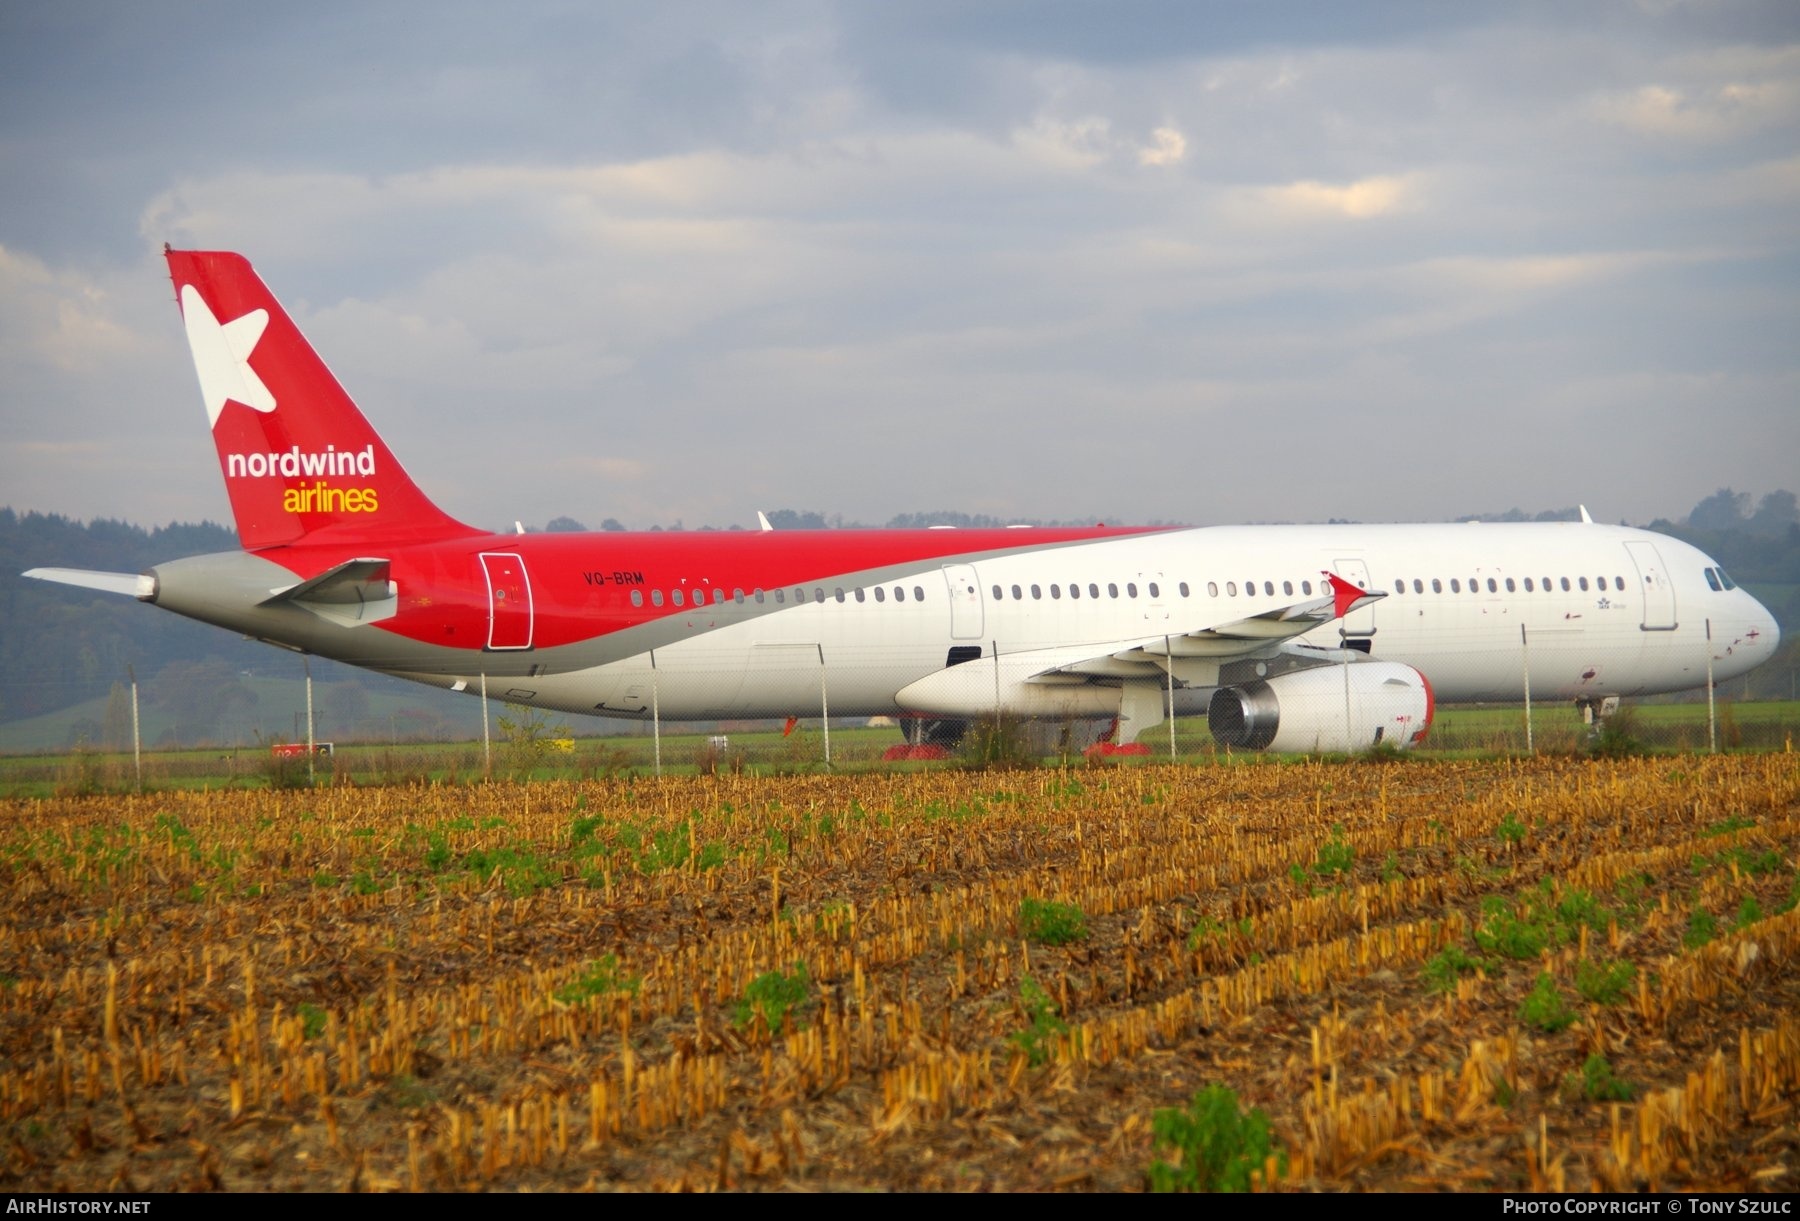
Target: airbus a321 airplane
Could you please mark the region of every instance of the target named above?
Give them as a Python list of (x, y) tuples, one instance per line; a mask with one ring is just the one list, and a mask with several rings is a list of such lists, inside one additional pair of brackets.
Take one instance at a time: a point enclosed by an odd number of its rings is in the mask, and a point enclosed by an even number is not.
[(1169, 715), (1207, 714), (1212, 735), (1228, 746), (1322, 752), (1415, 744), (1428, 732), (1435, 701), (1519, 700), (1573, 700), (1592, 710), (1624, 696), (1675, 691), (1741, 675), (1774, 653), (1780, 635), (1772, 615), (1701, 552), (1667, 536), (1592, 523), (1278, 526), (1254, 527), (494, 534), (452, 520), (417, 487), (243, 257), (232, 253), (165, 251), (243, 551), (170, 561), (139, 575), (36, 568), (25, 575), (123, 594), (254, 638), (429, 684), (557, 710), (626, 718), (697, 719), (889, 715), (942, 736), (969, 719), (1003, 714), (1102, 722), (1125, 744)]

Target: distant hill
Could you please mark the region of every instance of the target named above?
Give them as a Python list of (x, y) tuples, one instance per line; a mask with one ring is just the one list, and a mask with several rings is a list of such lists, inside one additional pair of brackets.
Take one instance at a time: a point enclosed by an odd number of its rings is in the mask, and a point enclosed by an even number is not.
[[(129, 741), (128, 673), (135, 671), (147, 744), (240, 744), (299, 733), (303, 704), (302, 658), (123, 598), (22, 578), (22, 571), (40, 565), (135, 573), (169, 559), (238, 549), (236, 534), (214, 523), (175, 523), (149, 529), (105, 518), (87, 522), (0, 507), (0, 752), (59, 749), (81, 742), (113, 747)], [(1781, 654), (1756, 680), (1759, 686), (1792, 686), (1791, 672), (1800, 662), (1800, 515), (1793, 493), (1768, 493), (1752, 507), (1750, 497), (1726, 488), (1705, 499), (1681, 522), (1658, 520), (1649, 526), (1707, 551), (1772, 610), (1788, 636)], [(476, 700), (314, 659), (315, 713), (324, 735), (343, 740), (477, 736), (481, 709)], [(892, 527), (1000, 525), (997, 519), (940, 511), (895, 517)], [(781, 509), (768, 513), (777, 528), (816, 528), (846, 524), (822, 513)], [(1484, 520), (1567, 520), (1578, 515), (1571, 508), (1529, 514), (1515, 508)], [(603, 732), (618, 725), (575, 717), (577, 732)], [(580, 523), (559, 517), (549, 529), (577, 529)], [(609, 518), (602, 528), (622, 528)]]

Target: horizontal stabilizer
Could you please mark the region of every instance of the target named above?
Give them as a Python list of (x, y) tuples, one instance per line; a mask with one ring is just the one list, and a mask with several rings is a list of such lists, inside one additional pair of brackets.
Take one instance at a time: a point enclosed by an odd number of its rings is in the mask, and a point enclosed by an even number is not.
[(344, 562), (311, 579), (274, 593), (259, 605), (268, 606), (286, 602), (304, 603), (316, 605), (351, 605), (381, 601), (394, 596), (389, 579), (389, 561), (384, 558), (359, 558)]
[(152, 598), (156, 591), (155, 578), (147, 574), (131, 574), (60, 568), (45, 567), (32, 569), (22, 573), (25, 577), (123, 595), (145, 600)]

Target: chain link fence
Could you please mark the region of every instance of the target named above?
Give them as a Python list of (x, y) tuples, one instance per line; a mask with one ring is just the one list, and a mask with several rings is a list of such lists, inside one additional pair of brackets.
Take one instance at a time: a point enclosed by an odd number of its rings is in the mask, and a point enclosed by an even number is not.
[[(1524, 637), (1518, 649), (1466, 648), (1430, 670), (1436, 692), (1475, 692), (1481, 700), (1432, 705), (1428, 696), (1412, 670), (1381, 660), (1379, 649), (1301, 671), (1237, 661), (1220, 670), (1177, 651), (1173, 677), (1153, 658), (1105, 659), (1046, 678), (1039, 660), (970, 643), (910, 694), (921, 715), (840, 715), (919, 680), (907, 658), (837, 668), (826, 644), (725, 668), (665, 655), (637, 666), (600, 692), (558, 677), (490, 678), (485, 702), (477, 686), (455, 693), (283, 655), (253, 673), (205, 663), (119, 678), (101, 695), (69, 700), (57, 712), (0, 723), (0, 773), (14, 783), (106, 787), (219, 780), (248, 783), (327, 775), (364, 782), (509, 774), (602, 775), (666, 771), (783, 771), (870, 766), (925, 766), (934, 760), (1075, 762), (1117, 754), (1209, 760), (1267, 749), (1334, 752), (1402, 748), (1426, 755), (1791, 749), (1800, 721), (1791, 650), (1749, 674), (1707, 684), (1708, 651), (1688, 660), (1696, 688), (1680, 694), (1605, 700), (1608, 676), (1596, 667), (1584, 687), (1577, 653)], [(573, 706), (635, 712), (631, 718), (523, 706), (522, 700), (560, 699)], [(740, 709), (742, 714), (696, 722), (683, 718), (698, 708)], [(1569, 693), (1572, 682), (1596, 697), (1581, 705)], [(60, 691), (38, 691), (37, 702), (57, 704)]]

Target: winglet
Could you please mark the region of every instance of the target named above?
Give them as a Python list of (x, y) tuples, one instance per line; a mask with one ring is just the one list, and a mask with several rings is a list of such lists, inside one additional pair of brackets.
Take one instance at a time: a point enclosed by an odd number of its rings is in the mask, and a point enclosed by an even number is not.
[(774, 528), (763, 511), (758, 510), (757, 515), (760, 531), (765, 532), (773, 531)]
[(1324, 569), (1321, 573), (1330, 581), (1333, 597), (1333, 618), (1341, 618), (1363, 603), (1385, 595), (1367, 591), (1336, 574)]
[(1580, 520), (1585, 524), (1593, 524), (1593, 520), (1585, 506), (1585, 505), (1579, 506), (1580, 516)]

